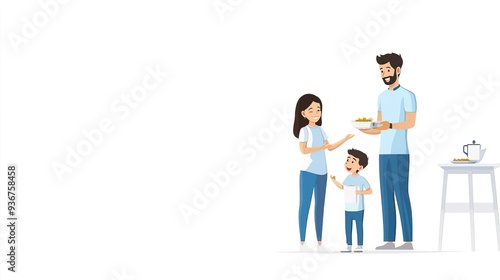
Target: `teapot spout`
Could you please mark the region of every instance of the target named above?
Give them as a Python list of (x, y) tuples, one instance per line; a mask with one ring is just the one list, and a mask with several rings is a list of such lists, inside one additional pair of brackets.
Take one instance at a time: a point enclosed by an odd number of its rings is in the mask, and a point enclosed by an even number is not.
[(483, 158), (486, 151), (486, 148), (482, 149), (481, 148), (480, 156), (480, 160), (479, 160), (480, 162)]

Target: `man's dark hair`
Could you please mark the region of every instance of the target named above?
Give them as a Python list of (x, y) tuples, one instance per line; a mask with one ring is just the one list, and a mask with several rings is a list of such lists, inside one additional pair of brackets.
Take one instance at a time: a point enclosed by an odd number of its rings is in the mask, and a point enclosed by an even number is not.
[(402, 68), (403, 62), (401, 55), (394, 53), (389, 53), (382, 55), (378, 55), (376, 58), (377, 63), (380, 65), (385, 64), (388, 62), (389, 62), (392, 67), (396, 70), (398, 66), (399, 67)]
[(348, 154), (358, 159), (359, 165), (363, 167), (364, 170), (368, 164), (368, 157), (364, 152), (354, 149), (350, 149), (346, 152), (348, 152)]

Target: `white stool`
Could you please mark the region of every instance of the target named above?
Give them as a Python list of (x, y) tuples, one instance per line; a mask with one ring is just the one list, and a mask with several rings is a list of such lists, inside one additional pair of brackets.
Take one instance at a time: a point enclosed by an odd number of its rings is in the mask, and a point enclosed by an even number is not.
[[(439, 236), (438, 251), (442, 250), (443, 229), (445, 212), (454, 213), (469, 213), (470, 217), (471, 241), (471, 247), (472, 251), (475, 251), (475, 238), (474, 213), (495, 213), (495, 218), (498, 250), (500, 251), (500, 227), (495, 178), (495, 170), (500, 164), (479, 164), (481, 163), (471, 164), (467, 163), (461, 164), (439, 164), (440, 167), (444, 169), (442, 196), (441, 211)], [(468, 174), (469, 198), (469, 203), (446, 203), (447, 181), (449, 174)], [(493, 203), (474, 203), (473, 196), (473, 174), (490, 174), (493, 200)]]

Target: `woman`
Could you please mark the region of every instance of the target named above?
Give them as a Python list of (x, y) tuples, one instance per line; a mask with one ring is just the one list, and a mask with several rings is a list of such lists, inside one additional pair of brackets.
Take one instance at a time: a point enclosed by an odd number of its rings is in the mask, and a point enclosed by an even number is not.
[(326, 134), (322, 128), (322, 103), (319, 97), (312, 94), (304, 94), (297, 102), (293, 130), (294, 136), (299, 139), (299, 145), (301, 153), (304, 154), (304, 163), (300, 173), (300, 197), (299, 214), (300, 246), (300, 251), (312, 251), (305, 243), (305, 236), (310, 205), (312, 198), (313, 190), (315, 197), (315, 226), (319, 252), (325, 249), (322, 246), (322, 227), (327, 178), (327, 171), (325, 154), (324, 149), (332, 151), (354, 136), (355, 135), (349, 134), (341, 140), (333, 144), (329, 144)]

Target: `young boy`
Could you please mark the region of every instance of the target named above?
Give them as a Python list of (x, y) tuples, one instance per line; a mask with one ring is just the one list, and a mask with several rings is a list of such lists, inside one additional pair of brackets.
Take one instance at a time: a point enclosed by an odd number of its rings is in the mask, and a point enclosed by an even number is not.
[(346, 178), (342, 184), (335, 179), (335, 176), (331, 176), (331, 180), (335, 183), (335, 185), (341, 189), (344, 189), (344, 186), (356, 186), (356, 202), (354, 203), (346, 201), (345, 206), (345, 225), (347, 248), (344, 252), (352, 252), (352, 222), (356, 220), (356, 225), (358, 245), (354, 251), (355, 252), (363, 252), (363, 228), (364, 206), (364, 195), (371, 194), (372, 190), (366, 179), (357, 173), (368, 166), (368, 158), (366, 154), (356, 149), (351, 149), (347, 151), (348, 153), (348, 157), (345, 166), (346, 170), (350, 173)]

